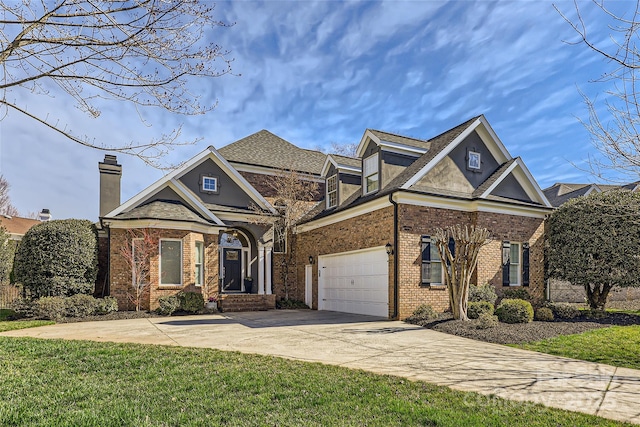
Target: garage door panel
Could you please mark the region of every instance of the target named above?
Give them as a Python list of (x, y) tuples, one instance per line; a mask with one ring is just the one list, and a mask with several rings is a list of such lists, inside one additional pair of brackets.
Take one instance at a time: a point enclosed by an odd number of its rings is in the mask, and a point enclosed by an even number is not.
[(384, 247), (367, 250), (319, 257), (320, 276), (319, 285), (319, 309), (377, 316), (388, 317), (388, 257)]

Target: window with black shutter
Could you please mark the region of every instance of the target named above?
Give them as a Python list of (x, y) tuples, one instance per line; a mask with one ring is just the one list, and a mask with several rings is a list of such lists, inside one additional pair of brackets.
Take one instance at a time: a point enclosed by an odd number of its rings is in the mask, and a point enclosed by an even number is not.
[(435, 244), (429, 236), (421, 236), (421, 282), (423, 286), (441, 285), (443, 284), (442, 275), (442, 263)]

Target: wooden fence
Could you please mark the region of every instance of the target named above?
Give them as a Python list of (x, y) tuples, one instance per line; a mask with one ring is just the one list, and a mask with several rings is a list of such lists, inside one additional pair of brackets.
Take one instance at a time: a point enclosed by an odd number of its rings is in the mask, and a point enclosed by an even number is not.
[(7, 284), (0, 284), (0, 309), (9, 308), (10, 304), (16, 299), (20, 297), (21, 292), (19, 287)]

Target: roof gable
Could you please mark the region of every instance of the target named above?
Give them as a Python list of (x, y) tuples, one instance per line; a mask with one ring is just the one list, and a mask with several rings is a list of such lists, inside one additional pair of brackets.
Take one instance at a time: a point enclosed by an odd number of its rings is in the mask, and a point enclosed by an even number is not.
[(330, 154), (326, 156), (326, 159), (322, 168), (321, 175), (326, 176), (332, 165), (339, 171), (349, 173), (357, 174), (361, 173), (361, 160), (357, 158), (348, 157), (335, 154)]
[(169, 187), (189, 206), (205, 218), (219, 225), (224, 225), (204, 204), (202, 200), (182, 183), (180, 179), (201, 164), (209, 160), (213, 161), (217, 166), (255, 202), (257, 206), (275, 214), (274, 208), (234, 168), (221, 156), (213, 146), (209, 147), (185, 163), (180, 167), (160, 179), (112, 211), (105, 215), (108, 219), (139, 206), (164, 189)]
[(281, 170), (291, 170), (320, 176), (327, 155), (318, 151), (300, 148), (266, 130), (262, 130), (219, 149), (219, 153), (229, 162), (264, 167)]

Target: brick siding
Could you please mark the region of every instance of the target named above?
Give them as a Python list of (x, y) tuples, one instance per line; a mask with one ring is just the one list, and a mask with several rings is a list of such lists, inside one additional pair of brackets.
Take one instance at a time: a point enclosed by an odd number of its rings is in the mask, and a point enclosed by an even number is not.
[[(202, 293), (205, 300), (210, 296), (218, 296), (218, 235), (201, 234), (188, 231), (170, 230), (152, 230), (158, 233), (158, 239), (180, 239), (182, 243), (182, 261), (183, 267), (182, 286), (159, 286), (159, 242), (156, 246), (157, 250), (150, 258), (150, 285), (143, 296), (142, 308), (146, 310), (153, 310), (159, 307), (158, 299), (163, 296), (175, 294), (181, 291), (190, 291)], [(111, 229), (110, 263), (110, 294), (118, 300), (119, 310), (130, 310), (136, 308), (130, 299), (130, 295), (135, 294), (132, 285), (132, 277), (131, 268), (120, 252), (123, 245), (131, 245), (131, 238), (127, 231), (122, 229)], [(204, 241), (205, 253), (204, 286), (195, 286), (195, 241)]]

